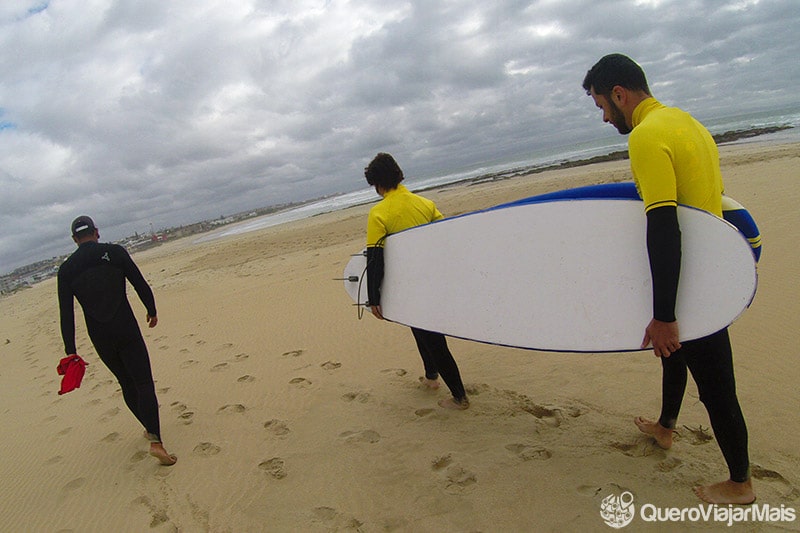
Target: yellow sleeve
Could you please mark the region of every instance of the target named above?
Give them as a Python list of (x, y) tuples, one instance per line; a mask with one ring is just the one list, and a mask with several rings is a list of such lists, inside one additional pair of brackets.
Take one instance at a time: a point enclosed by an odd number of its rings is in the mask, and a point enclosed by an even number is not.
[(629, 154), (632, 172), (639, 192), (645, 205), (645, 212), (657, 207), (666, 206), (677, 206), (677, 187), (673, 161), (673, 155), (670, 148), (667, 144), (652, 137), (646, 129), (636, 128), (631, 134), (629, 141)]
[(385, 222), (378, 212), (374, 208), (370, 210), (367, 225), (367, 247), (374, 247), (378, 246), (383, 247), (383, 239), (387, 236), (388, 232)]

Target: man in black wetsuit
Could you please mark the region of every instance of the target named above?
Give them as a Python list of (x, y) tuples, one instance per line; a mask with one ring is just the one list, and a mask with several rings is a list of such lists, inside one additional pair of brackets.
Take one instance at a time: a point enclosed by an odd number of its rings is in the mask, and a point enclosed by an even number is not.
[(125, 279), (130, 282), (146, 308), (148, 327), (155, 327), (157, 323), (155, 300), (151, 289), (126, 250), (120, 245), (99, 242), (99, 233), (90, 216), (80, 216), (72, 222), (72, 238), (79, 247), (60, 267), (58, 273), (58, 291), (61, 331), (67, 356), (76, 354), (74, 311), (73, 297), (77, 299), (83, 310), (89, 336), (100, 358), (118, 380), (127, 406), (145, 428), (145, 435), (150, 441), (150, 454), (167, 466), (174, 464), (178, 458), (167, 453), (161, 441), (158, 405), (147, 348), (127, 298)]

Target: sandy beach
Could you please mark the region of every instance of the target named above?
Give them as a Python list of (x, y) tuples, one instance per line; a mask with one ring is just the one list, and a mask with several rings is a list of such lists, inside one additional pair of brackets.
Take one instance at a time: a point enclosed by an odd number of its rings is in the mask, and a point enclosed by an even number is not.
[[(76, 311), (78, 350), (89, 363), (81, 389), (59, 397), (56, 366), (63, 355), (54, 279), (0, 300), (0, 385), (3, 397), (0, 425), (6, 437), (0, 445), (0, 531), (179, 531), (183, 532), (304, 531), (600, 531), (608, 529), (598, 513), (604, 497), (630, 490), (638, 506), (648, 503), (662, 509), (700, 506), (690, 487), (724, 480), (728, 474), (693, 382), (689, 382), (674, 447), (664, 452), (632, 424), (635, 416), (657, 417), (660, 404), (660, 364), (651, 352), (612, 354), (541, 353), (458, 340), (449, 341), (473, 404), (467, 412), (450, 412), (436, 405), (448, 392), (420, 389), (421, 362), (408, 328), (357, 315), (338, 278), (350, 255), (363, 247), (369, 204), (236, 236), (195, 245), (196, 237), (172, 242), (133, 256), (157, 296), (159, 326), (144, 328), (145, 310), (131, 289), (128, 294), (147, 339), (160, 402), (162, 432), (167, 448), (180, 458), (174, 467), (162, 467), (148, 454), (142, 429), (124, 405), (118, 385), (89, 344), (80, 310)], [(800, 220), (800, 144), (747, 143), (720, 147), (726, 191), (750, 210), (764, 236), (758, 292), (751, 308), (731, 327), (740, 400), (748, 424), (753, 477), (759, 503), (800, 510), (800, 365), (796, 359), (800, 293), (797, 230)], [(463, 183), (425, 192), (447, 217), (559, 188), (631, 179), (627, 161), (616, 161), (483, 183)], [(719, 522), (647, 523), (637, 516), (630, 531), (726, 528)], [(800, 531), (800, 516), (796, 521), (741, 524), (749, 531)]]

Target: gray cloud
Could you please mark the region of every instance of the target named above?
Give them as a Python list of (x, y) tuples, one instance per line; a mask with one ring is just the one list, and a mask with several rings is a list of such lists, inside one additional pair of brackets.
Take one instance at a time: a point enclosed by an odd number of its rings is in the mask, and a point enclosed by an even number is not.
[(629, 54), (644, 66), (656, 97), (705, 119), (797, 105), (799, 11), (794, 0), (684, 1), (663, 0), (390, 2), (381, 0), (309, 1), (116, 0), (100, 6), (67, 0), (17, 1), (0, 6), (0, 210), (0, 271), (71, 250), (67, 227), (73, 217), (85, 213), (95, 216), (104, 238), (113, 239), (150, 228), (181, 224), (261, 206), (363, 188), (363, 165), (379, 150), (394, 152), (409, 176), (427, 176), (491, 162), (522, 160), (538, 150), (613, 136), (579, 86), (584, 73), (601, 55), (616, 51)]

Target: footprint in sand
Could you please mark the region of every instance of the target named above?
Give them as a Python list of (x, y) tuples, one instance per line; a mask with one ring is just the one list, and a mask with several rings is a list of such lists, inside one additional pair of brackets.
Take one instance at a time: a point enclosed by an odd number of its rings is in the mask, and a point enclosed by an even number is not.
[(714, 439), (708, 428), (703, 428), (701, 424), (694, 428), (684, 425), (683, 427), (689, 434), (689, 438), (690, 444), (695, 445), (701, 445), (706, 444)]
[(341, 367), (341, 363), (337, 362), (327, 361), (319, 365), (323, 368), (330, 371), (335, 370)]
[(220, 447), (209, 442), (200, 442), (193, 450), (193, 454), (203, 457), (210, 457), (216, 455), (222, 451)]
[(476, 474), (457, 465), (454, 465), (447, 468), (446, 472), (445, 491), (451, 494), (461, 494), (477, 483), (477, 478)]
[(340, 434), (339, 437), (343, 439), (348, 443), (355, 443), (359, 442), (372, 443), (376, 443), (380, 441), (381, 437), (376, 431), (369, 429), (368, 430), (356, 431), (347, 431)]
[(228, 404), (219, 408), (217, 412), (232, 413), (242, 413), (246, 411), (246, 407), (241, 404)]
[(105, 386), (114, 384), (115, 382), (112, 380), (103, 380), (98, 383), (91, 388), (93, 389), (91, 389), (93, 392)]
[(194, 412), (190, 411), (186, 411), (181, 413), (178, 417), (183, 423), (184, 425), (188, 425), (192, 423), (193, 422)]
[(233, 359), (231, 360), (234, 362), (242, 362), (248, 359), (249, 355), (245, 353), (240, 353), (236, 355), (235, 355)]
[(288, 434), (290, 431), (288, 427), (285, 422), (277, 419), (273, 419), (264, 423), (264, 428), (275, 435), (282, 436)]
[(787, 501), (795, 501), (800, 499), (800, 490), (794, 486), (785, 478), (779, 473), (775, 471), (767, 469), (757, 464), (753, 464), (751, 467), (751, 471), (752, 477), (761, 481), (771, 481), (781, 483), (791, 490), (782, 496), (783, 499)]
[(528, 413), (541, 420), (552, 427), (559, 427), (564, 419), (561, 409), (557, 408), (553, 408), (538, 404), (525, 395), (517, 393), (513, 391), (504, 391), (510, 400), (513, 406), (520, 411)]
[(631, 443), (617, 442), (611, 442), (608, 446), (621, 452), (625, 455), (631, 457), (646, 457), (658, 452), (649, 442), (643, 441), (638, 442)]
[(517, 456), (524, 461), (535, 460), (544, 460), (552, 458), (552, 453), (544, 447), (524, 444), (519, 444), (510, 444), (505, 446), (506, 449)]
[(356, 401), (360, 403), (364, 403), (368, 402), (370, 398), (370, 394), (366, 392), (351, 392), (343, 395), (342, 397), (344, 400), (349, 402)]
[(477, 396), (492, 389), (490, 385), (484, 383), (465, 384), (465, 390), (469, 396)]
[(434, 409), (430, 408), (422, 408), (415, 411), (415, 415), (419, 417), (424, 417), (434, 412)]
[(73, 428), (72, 427), (68, 427), (62, 430), (57, 433), (58, 436), (63, 436), (71, 432)]
[(407, 370), (400, 368), (391, 368), (389, 369), (385, 369), (380, 372), (383, 373), (388, 373), (393, 374), (397, 376), (404, 376), (408, 373)]
[(302, 388), (304, 388), (312, 385), (312, 382), (306, 378), (298, 377), (299, 378), (294, 378), (288, 382), (291, 384)]
[(670, 457), (660, 462), (656, 466), (657, 470), (665, 473), (670, 472), (681, 466), (684, 463), (679, 459), (674, 457)]
[(434, 471), (437, 471), (448, 466), (452, 463), (452, 454), (447, 454), (442, 456), (437, 457), (431, 462), (431, 466)]
[(171, 403), (170, 406), (173, 410), (181, 412), (186, 410), (188, 408), (187, 407), (184, 403), (175, 401), (177, 402), (175, 402)]
[(101, 417), (97, 420), (102, 423), (107, 421), (112, 417), (116, 416), (120, 411), (120, 409), (115, 407), (115, 408), (110, 409), (103, 413)]
[(790, 484), (782, 475), (775, 471), (767, 469), (757, 464), (753, 464), (751, 467), (751, 475), (755, 478), (761, 480), (767, 480), (778, 481), (783, 483)]
[(223, 362), (217, 364), (212, 367), (210, 371), (215, 372), (226, 370), (229, 366), (227, 362)]
[(190, 360), (185, 361), (180, 364), (180, 369), (185, 369), (198, 365), (199, 363), (198, 361), (189, 359)]
[(139, 462), (145, 459), (149, 456), (149, 453), (145, 451), (137, 451), (131, 457), (129, 462), (133, 463)]
[[(169, 517), (166, 510), (158, 508), (147, 496), (142, 496), (133, 500), (132, 503), (144, 506), (151, 512), (151, 521), (149, 525), (151, 529), (159, 526), (170, 521)], [(173, 530), (178, 530), (173, 525)]]
[(119, 433), (115, 432), (113, 432), (101, 439), (104, 442), (114, 442), (119, 441), (120, 437)]
[(265, 471), (271, 476), (276, 479), (281, 479), (285, 478), (287, 474), (284, 468), (284, 459), (277, 457), (275, 457), (268, 460), (264, 461), (259, 464), (259, 468)]
[(50, 465), (59, 463), (63, 460), (63, 456), (59, 455), (55, 455), (49, 459), (44, 462), (45, 465)]
[(242, 383), (249, 383), (254, 382), (256, 378), (253, 376), (249, 375), (245, 375), (240, 377), (237, 379), (237, 382)]
[(305, 350), (299, 349), (301, 350), (296, 350), (285, 352), (281, 355), (284, 356), (297, 357), (303, 354)]
[(86, 482), (86, 478), (77, 478), (67, 483), (64, 487), (64, 490), (68, 490), (70, 491), (75, 490), (83, 486)]
[[(361, 531), (363, 522), (353, 517), (344, 515), (333, 508), (325, 506), (321, 506), (313, 509), (312, 521), (319, 521), (327, 523), (326, 529), (337, 531)], [(387, 532), (394, 530), (386, 528)]]

